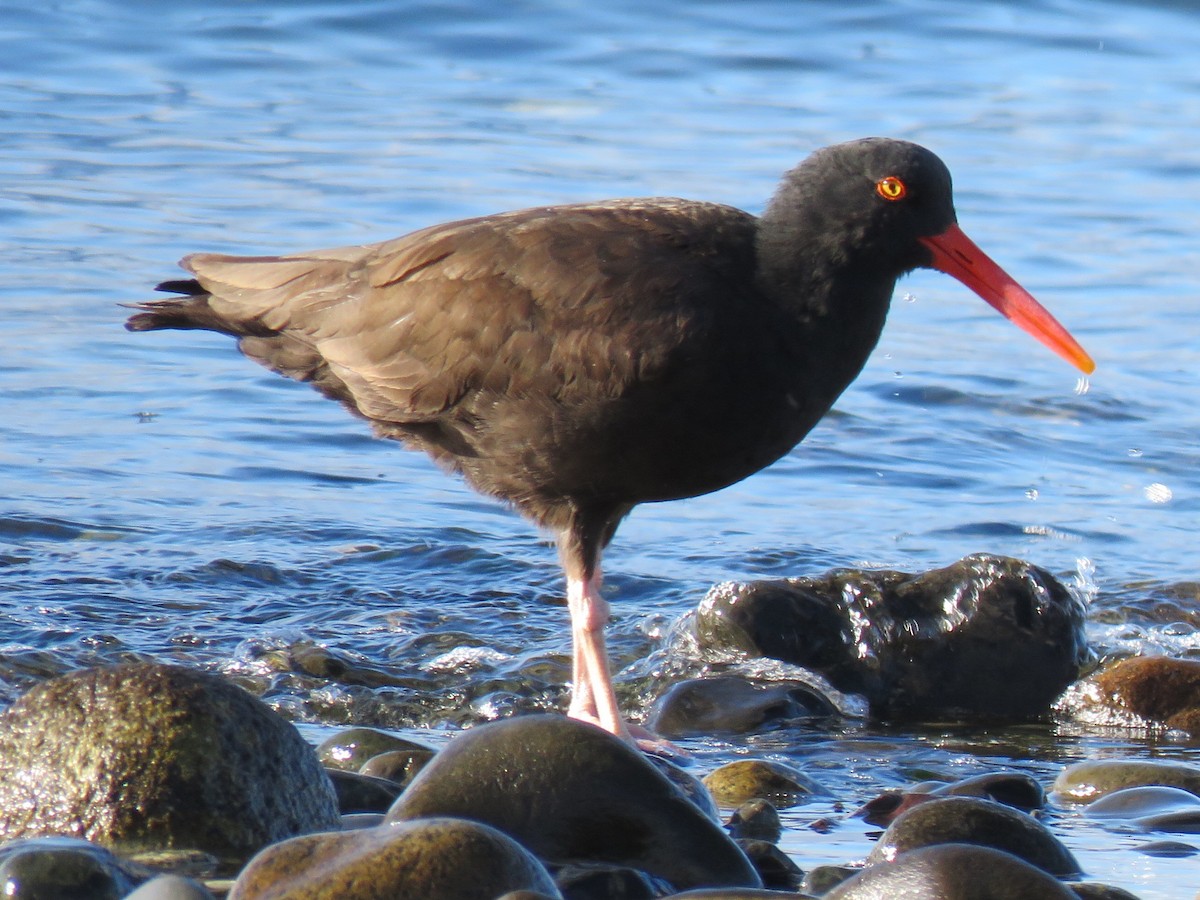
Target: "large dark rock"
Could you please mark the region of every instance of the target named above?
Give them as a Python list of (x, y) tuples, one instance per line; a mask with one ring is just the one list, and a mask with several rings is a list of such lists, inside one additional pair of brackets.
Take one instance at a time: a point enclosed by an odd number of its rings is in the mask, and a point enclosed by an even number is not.
[(222, 678), (187, 668), (154, 664), (134, 664), (83, 670), (41, 683), (23, 696), (0, 717), (0, 839), (69, 834), (125, 851), (192, 847), (237, 864), (268, 843), (310, 831), (337, 827), (339, 820), (333, 790), (313, 751), (294, 727), (242, 689)]
[(227, 900), (490, 900), (512, 891), (531, 891), (553, 899), (561, 896), (546, 869), (525, 849), (509, 837), (484, 824), (451, 818), (434, 818), (356, 831), (307, 835), (270, 846), (257, 855), (240, 874)]
[(664, 879), (678, 889), (703, 886), (760, 886), (760, 879), (748, 859), (721, 827), (693, 804), (686, 795), (634, 749), (603, 730), (562, 716), (535, 714), (473, 728), (459, 735), (423, 769), (390, 810), (387, 821), (398, 822), (433, 816), (455, 816), (485, 822), (515, 838), (541, 858), (551, 863), (605, 862), (632, 867)]
[(1084, 632), (1084, 608), (1049, 572), (1015, 559), (976, 554), (945, 568), (916, 575), (893, 571), (836, 570), (823, 576), (716, 586), (700, 605), (695, 629), (703, 647), (774, 658), (819, 672), (838, 690), (867, 697), (873, 717), (891, 719), (957, 717), (1014, 720), (1042, 715), (1091, 658)]

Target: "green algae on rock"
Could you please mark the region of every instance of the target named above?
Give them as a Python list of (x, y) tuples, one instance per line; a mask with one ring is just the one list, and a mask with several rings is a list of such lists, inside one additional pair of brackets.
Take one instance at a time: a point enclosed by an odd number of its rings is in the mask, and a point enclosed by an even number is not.
[(303, 833), (339, 826), (334, 792), (313, 751), (294, 727), (227, 679), (192, 669), (161, 664), (139, 663), (81, 670), (40, 683), (20, 698), (0, 718), (0, 840), (55, 835), (79, 837), (125, 852), (171, 848), (201, 849), (229, 863), (240, 863), (268, 843)]

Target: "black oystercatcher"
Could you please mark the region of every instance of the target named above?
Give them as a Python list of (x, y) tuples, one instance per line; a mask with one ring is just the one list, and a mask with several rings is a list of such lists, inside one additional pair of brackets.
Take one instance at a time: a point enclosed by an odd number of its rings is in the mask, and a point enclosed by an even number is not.
[(949, 171), (936, 155), (913, 143), (867, 138), (822, 149), (787, 174), (761, 218), (729, 206), (679, 199), (628, 199), (522, 210), (438, 225), (387, 242), (275, 257), (187, 256), (181, 264), (196, 278), (158, 286), (183, 297), (137, 305), (129, 330), (206, 329), (237, 337), (242, 353), (284, 375), (307, 382), (372, 423), (376, 433), (424, 450), (481, 492), (499, 498), (556, 535), (566, 579), (574, 645), (571, 714), (629, 738), (612, 689), (603, 633), (609, 606), (600, 594), (602, 551), (635, 504), (701, 495), (735, 483), (782, 457), (806, 435), (860, 371), (881, 332), (897, 278), (918, 267), (934, 267), (962, 281), (1007, 317), (1087, 373), (1094, 363), (1061, 325), (957, 228)]

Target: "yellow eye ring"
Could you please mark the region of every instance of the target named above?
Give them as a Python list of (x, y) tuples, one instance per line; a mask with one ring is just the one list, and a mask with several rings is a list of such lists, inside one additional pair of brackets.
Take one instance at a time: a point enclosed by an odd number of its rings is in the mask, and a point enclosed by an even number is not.
[(897, 201), (903, 199), (907, 193), (907, 187), (901, 179), (895, 176), (886, 176), (875, 183), (875, 191), (882, 198), (889, 201)]

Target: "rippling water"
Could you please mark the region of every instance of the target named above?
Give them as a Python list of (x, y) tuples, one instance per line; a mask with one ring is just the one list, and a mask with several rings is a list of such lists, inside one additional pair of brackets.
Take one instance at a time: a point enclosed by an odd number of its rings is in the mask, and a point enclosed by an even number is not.
[[(117, 302), (142, 299), (187, 251), (273, 252), (381, 239), (441, 220), (533, 204), (646, 194), (693, 196), (760, 210), (781, 172), (819, 145), (874, 133), (909, 138), (933, 147), (955, 171), (961, 225), (1065, 322), (1099, 361), (1090, 386), (947, 277), (921, 272), (902, 283), (883, 342), (862, 376), (804, 445), (770, 470), (712, 497), (636, 510), (607, 557), (627, 702), (645, 703), (666, 634), (716, 580), (811, 573), (859, 562), (917, 571), (981, 550), (1020, 556), (1052, 570), (1093, 597), (1093, 634), (1102, 651), (1197, 653), (1194, 536), (1198, 505), (1195, 262), (1200, 174), (1200, 22), (1194, 4), (867, 2), (397, 3), (65, 1), (0, 6), (0, 301), (4, 324), (0, 355), (0, 702), (42, 677), (91, 662), (147, 655), (219, 668), (251, 679), (277, 707), (316, 727), (347, 721), (436, 728), (560, 701), (568, 640), (554, 551), (522, 522), (437, 473), (423, 458), (377, 441), (336, 406), (241, 359), (226, 339), (200, 334), (127, 335)], [(1194, 757), (1189, 744), (1090, 733), (1069, 723), (1032, 730), (763, 736), (750, 743), (807, 762), (848, 802), (921, 771), (962, 774), (1005, 762), (1050, 776), (1064, 760), (1096, 753)], [(1134, 839), (1079, 829), (1063, 824), (1090, 873), (1152, 897), (1190, 897), (1200, 885), (1200, 862), (1137, 856)], [(863, 854), (859, 833), (788, 845), (802, 865)], [(308, 673), (287, 656), (311, 644), (358, 668), (350, 680)], [(694, 751), (719, 756), (737, 749), (714, 743)], [(792, 813), (798, 826), (824, 811)]]

